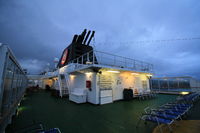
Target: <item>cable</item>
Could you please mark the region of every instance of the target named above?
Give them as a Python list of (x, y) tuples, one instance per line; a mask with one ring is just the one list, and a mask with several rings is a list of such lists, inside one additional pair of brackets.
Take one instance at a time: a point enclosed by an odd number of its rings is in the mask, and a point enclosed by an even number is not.
[[(149, 40), (137, 41), (131, 41), (123, 42), (119, 42), (117, 43), (124, 44), (130, 44), (128, 43), (133, 44), (133, 43), (136, 44), (141, 44), (152, 43), (156, 43), (165, 42), (163, 43), (167, 42), (182, 41), (187, 41), (196, 40), (200, 40), (200, 37), (189, 37), (187, 38), (182, 38), (168, 39), (153, 40)], [(100, 42), (97, 44), (109, 44), (107, 43), (112, 44), (116, 44), (116, 42)]]

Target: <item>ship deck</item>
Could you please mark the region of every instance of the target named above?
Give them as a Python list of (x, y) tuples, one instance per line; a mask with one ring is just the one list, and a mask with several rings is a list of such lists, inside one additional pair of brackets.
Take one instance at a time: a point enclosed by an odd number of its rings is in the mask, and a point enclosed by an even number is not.
[[(76, 104), (68, 100), (68, 98), (62, 98), (62, 99), (51, 96), (50, 92), (42, 91), (38, 92), (32, 93), (24, 97), (19, 107), (19, 111), (17, 115), (13, 120), (12, 124), (7, 128), (6, 132), (10, 133), (18, 131), (23, 128), (34, 123), (42, 123), (45, 129), (53, 128), (55, 127), (60, 128), (61, 132), (66, 133), (80, 133), (84, 132), (89, 133), (124, 133), (124, 132), (129, 133), (133, 132), (138, 133), (148, 133), (152, 132), (156, 125), (151, 123), (147, 124), (141, 123), (136, 130), (136, 126), (139, 117), (145, 107), (149, 106), (154, 107), (158, 106), (167, 102), (173, 101), (178, 96), (174, 95), (158, 94), (157, 98), (146, 100), (141, 101), (136, 99), (129, 101), (118, 101), (111, 104), (103, 105), (93, 105), (88, 103), (84, 104)], [(200, 114), (197, 113), (200, 109), (200, 106), (195, 105), (188, 117), (188, 119), (200, 119)], [(200, 102), (196, 104), (200, 104)]]

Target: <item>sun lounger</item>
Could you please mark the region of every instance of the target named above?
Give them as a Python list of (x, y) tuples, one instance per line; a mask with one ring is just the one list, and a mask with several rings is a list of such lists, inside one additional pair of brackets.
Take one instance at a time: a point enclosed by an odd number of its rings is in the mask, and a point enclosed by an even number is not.
[(156, 116), (156, 115), (149, 114), (145, 114), (141, 116), (140, 119), (137, 124), (136, 127), (137, 128), (141, 120), (145, 121), (148, 122), (146, 121), (150, 122), (157, 123), (158, 127), (159, 126), (160, 130), (161, 133), (162, 133), (162, 130), (160, 126), (159, 125), (162, 124), (166, 124), (168, 127), (171, 133), (172, 131), (172, 130), (170, 126), (174, 121), (173, 119), (168, 119), (161, 117)]
[(53, 128), (51, 129), (40, 133), (60, 133), (62, 132), (58, 129), (60, 128)]
[(176, 115), (168, 114), (164, 112), (154, 111), (152, 111), (151, 114), (162, 118), (169, 119), (176, 120), (180, 118), (181, 120), (181, 116), (180, 115)]

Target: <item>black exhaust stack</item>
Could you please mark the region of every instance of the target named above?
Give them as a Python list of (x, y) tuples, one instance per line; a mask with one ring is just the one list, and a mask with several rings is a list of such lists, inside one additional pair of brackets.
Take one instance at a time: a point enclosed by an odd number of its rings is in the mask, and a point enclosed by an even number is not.
[(94, 37), (95, 31), (92, 31), (92, 33), (89, 40), (87, 44), (88, 46), (90, 43), (92, 38)]
[(72, 43), (76, 43), (78, 37), (77, 33), (76, 35), (74, 35), (72, 42)]
[[(89, 45), (93, 37), (94, 37), (95, 31), (92, 31), (92, 35), (90, 29), (87, 33), (87, 31), (85, 28), (84, 31), (79, 35), (75, 34), (70, 45), (66, 48), (65, 48), (59, 61), (58, 66), (60, 68), (68, 64), (73, 62), (74, 63), (86, 64), (87, 60), (88, 62), (88, 57), (85, 56), (81, 59), (77, 57), (79, 57), (83, 55), (88, 52), (92, 51), (93, 49), (93, 47)], [(93, 58), (95, 58), (95, 62), (96, 64), (98, 63), (96, 57), (97, 56), (93, 57), (91, 55), (95, 55), (92, 53), (90, 53), (90, 55), (89, 61), (93, 61)], [(74, 60), (75, 59), (77, 60)]]
[(87, 31), (85, 28), (81, 35), (79, 35), (77, 40), (77, 44), (82, 44), (84, 38), (86, 34), (86, 30)]
[(85, 46), (86, 44), (86, 42), (91, 32), (90, 30), (89, 30), (83, 43)]

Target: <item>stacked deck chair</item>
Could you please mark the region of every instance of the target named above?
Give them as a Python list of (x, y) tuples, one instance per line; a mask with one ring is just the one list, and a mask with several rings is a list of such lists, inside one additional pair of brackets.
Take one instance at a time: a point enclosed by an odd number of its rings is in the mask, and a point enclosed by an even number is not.
[(54, 128), (50, 129), (39, 133), (61, 133), (60, 129), (58, 128)]
[(193, 93), (188, 95), (183, 96), (176, 101), (174, 102), (167, 103), (163, 105), (162, 105), (155, 109), (151, 109), (148, 107), (144, 109), (144, 112), (140, 118), (136, 126), (136, 128), (137, 128), (141, 120), (145, 121), (146, 122), (150, 122), (157, 123), (157, 125), (158, 125), (160, 129), (160, 132), (162, 133), (162, 130), (160, 126), (159, 126), (161, 124), (166, 124), (171, 132), (172, 132), (172, 128), (170, 126), (174, 121), (178, 120), (182, 120), (182, 117), (187, 115), (193, 105), (193, 102), (197, 101), (199, 98), (199, 94), (195, 93)]
[(134, 95), (132, 96), (139, 98), (139, 100), (147, 100), (153, 98), (157, 97), (156, 96), (156, 93), (151, 91), (146, 91), (140, 90), (139, 93), (137, 89), (134, 89)]
[(142, 95), (142, 98), (143, 100), (146, 99), (154, 98), (155, 95), (150, 91), (143, 91), (141, 95)]
[(193, 93), (186, 95), (183, 96), (178, 98), (178, 101), (188, 103), (192, 103), (192, 104), (198, 100), (200, 96), (199, 94), (195, 92), (196, 93)]
[(168, 116), (166, 116), (162, 117), (162, 116), (151, 114), (143, 114), (140, 118), (139, 122), (137, 124), (136, 128), (137, 128), (141, 120), (145, 121), (146, 122), (150, 121), (149, 122), (157, 123), (158, 127), (159, 126), (160, 130), (161, 133), (162, 133), (162, 130), (160, 126), (159, 125), (162, 124), (166, 124), (168, 127), (170, 131), (171, 132), (172, 132), (172, 128), (170, 126), (174, 121), (174, 119), (165, 118)]
[(46, 130), (45, 129), (42, 123), (34, 123), (32, 124), (27, 126), (16, 131), (13, 132), (18, 133), (61, 133), (60, 129), (58, 128), (53, 128)]

